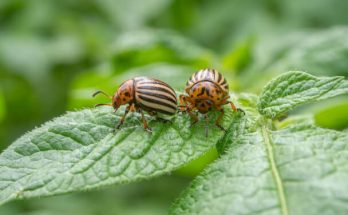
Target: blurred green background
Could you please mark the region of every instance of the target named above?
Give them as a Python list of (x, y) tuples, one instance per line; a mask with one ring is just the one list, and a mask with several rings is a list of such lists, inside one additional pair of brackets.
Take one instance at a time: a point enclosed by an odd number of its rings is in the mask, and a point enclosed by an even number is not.
[[(99, 102), (106, 102), (105, 98), (92, 99), (91, 94), (99, 88), (113, 94), (120, 82), (137, 75), (153, 76), (168, 82), (177, 90), (183, 90), (186, 81), (192, 72), (205, 67), (212, 67), (218, 69), (228, 78), (232, 91), (258, 93), (270, 79), (283, 72), (290, 70), (301, 70), (317, 75), (331, 76), (335, 75), (348, 76), (348, 1), (336, 0), (290, 0), (286, 1), (266, 0), (223, 0), (219, 1), (197, 0), (101, 0), (95, 1), (83, 0), (0, 0), (0, 149), (3, 150), (19, 136), (46, 121), (67, 111), (90, 107)], [(140, 183), (86, 193), (74, 194), (48, 198), (12, 202), (0, 208), (0, 214), (68, 214), (96, 215), (101, 214), (165, 214), (171, 203), (180, 192), (203, 167), (217, 156), (213, 150), (204, 157), (171, 175)], [(297, 109), (293, 113), (307, 114), (312, 112), (316, 121), (320, 126), (341, 130), (348, 129), (348, 96), (343, 96)]]

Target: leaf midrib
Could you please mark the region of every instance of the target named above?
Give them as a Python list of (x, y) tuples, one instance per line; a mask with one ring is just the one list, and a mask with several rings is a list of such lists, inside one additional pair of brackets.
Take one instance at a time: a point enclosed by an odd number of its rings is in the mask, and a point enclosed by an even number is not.
[(280, 204), (280, 208), (281, 212), (282, 215), (287, 215), (289, 214), (287, 206), (287, 201), (285, 195), (283, 183), (276, 165), (274, 155), (273, 145), (268, 129), (266, 125), (267, 122), (264, 122), (265, 124), (261, 126), (261, 130), (263, 138), (267, 153), (267, 157), (270, 164), (270, 169), (272, 173), (273, 178), (276, 185), (277, 192)]

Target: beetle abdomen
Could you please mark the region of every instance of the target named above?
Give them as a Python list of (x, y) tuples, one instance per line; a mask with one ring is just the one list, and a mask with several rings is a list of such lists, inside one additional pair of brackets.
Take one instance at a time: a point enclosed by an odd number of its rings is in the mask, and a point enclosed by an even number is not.
[(134, 79), (135, 81), (135, 96), (136, 104), (146, 111), (153, 112), (157, 112), (169, 115), (175, 114), (177, 110), (177, 98), (174, 90), (167, 84), (159, 80), (145, 77), (138, 77)]
[(221, 73), (220, 74), (217, 70), (211, 69), (203, 69), (193, 74), (187, 82), (186, 87), (187, 91), (188, 90), (194, 85), (199, 82), (205, 81), (209, 81), (214, 83), (218, 85), (222, 90), (228, 92), (228, 84), (226, 80)]

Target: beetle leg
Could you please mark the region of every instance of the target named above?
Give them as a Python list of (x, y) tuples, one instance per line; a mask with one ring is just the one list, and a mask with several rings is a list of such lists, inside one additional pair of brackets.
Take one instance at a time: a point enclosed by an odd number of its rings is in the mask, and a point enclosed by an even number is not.
[(136, 110), (134, 103), (130, 105), (130, 110), (131, 112), (135, 112)]
[(227, 102), (230, 103), (232, 109), (236, 112), (238, 111), (237, 107), (235, 106), (233, 102), (229, 101)]
[(239, 108), (237, 108), (237, 111), (243, 113), (241, 114), (245, 115), (245, 111), (243, 109)]
[(219, 105), (222, 106), (220, 105), (224, 105), (230, 103), (231, 107), (233, 110), (233, 111), (237, 111), (237, 109), (233, 102), (232, 102), (228, 100), (230, 97), (231, 96), (228, 96), (222, 100)]
[(215, 125), (221, 129), (221, 130), (226, 131), (226, 129), (221, 126), (220, 122), (223, 117), (225, 113), (223, 108), (219, 107), (218, 109), (221, 113), (218, 117), (215, 122)]
[(232, 105), (237, 109), (234, 111), (242, 113), (244, 115), (245, 115), (245, 111), (243, 109), (239, 108), (237, 108), (231, 101), (230, 103), (232, 107)]
[(244, 115), (245, 115), (245, 111), (243, 109), (239, 108), (236, 107), (233, 102), (229, 101), (226, 103), (230, 103), (232, 109), (236, 112), (240, 112)]
[(138, 110), (140, 113), (142, 118), (144, 129), (145, 130), (149, 132), (152, 132), (151, 128), (149, 127), (145, 118), (143, 111), (139, 108)]
[(224, 105), (229, 103), (230, 104), (232, 109), (234, 110), (232, 111), (239, 112), (240, 112), (244, 115), (245, 115), (245, 111), (243, 109), (239, 108), (236, 107), (233, 102), (228, 100), (230, 97), (231, 96), (228, 96), (222, 100), (219, 105)]
[(180, 111), (186, 111), (187, 109), (187, 99), (185, 95), (180, 95), (179, 97), (180, 103), (179, 107), (178, 105)]
[(116, 127), (116, 129), (120, 129), (120, 128), (123, 124), (127, 114), (128, 114), (131, 109), (131, 105), (130, 105), (126, 107), (124, 114), (121, 119), (119, 123)]
[(186, 111), (190, 116), (191, 120), (193, 120), (190, 126), (191, 127), (199, 121), (199, 120), (196, 114), (193, 113), (192, 110), (194, 107), (191, 105), (187, 104), (188, 102), (191, 103), (191, 98), (184, 95), (180, 95), (179, 100), (180, 98), (180, 103), (179, 107), (180, 111)]
[(193, 120), (190, 126), (191, 127), (199, 121), (198, 117), (197, 116), (197, 115), (192, 112), (192, 108), (190, 107), (188, 107), (187, 110), (187, 112), (190, 116), (191, 120)]
[(199, 120), (197, 116), (198, 115), (193, 114), (195, 113), (189, 112), (189, 114), (191, 118), (192, 121), (190, 127), (191, 127), (196, 124)]
[(208, 137), (208, 135), (209, 121), (208, 114), (206, 114), (204, 115), (205, 119), (206, 122), (205, 123), (205, 136)]

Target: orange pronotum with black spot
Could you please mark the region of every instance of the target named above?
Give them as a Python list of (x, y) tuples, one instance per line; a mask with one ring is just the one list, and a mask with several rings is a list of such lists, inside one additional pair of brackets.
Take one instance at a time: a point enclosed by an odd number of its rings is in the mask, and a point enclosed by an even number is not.
[(196, 109), (201, 113), (205, 115), (206, 120), (208, 120), (207, 113), (214, 108), (221, 112), (221, 113), (214, 123), (221, 129), (226, 130), (219, 124), (224, 114), (222, 106), (229, 103), (234, 111), (242, 111), (244, 114), (244, 111), (236, 107), (229, 99), (229, 87), (227, 82), (225, 78), (217, 71), (213, 69), (203, 69), (193, 74), (187, 82), (186, 86), (185, 91), (188, 95), (180, 95), (180, 106), (181, 110), (186, 110), (189, 114), (193, 120), (193, 124), (198, 122), (198, 118), (192, 111)]

